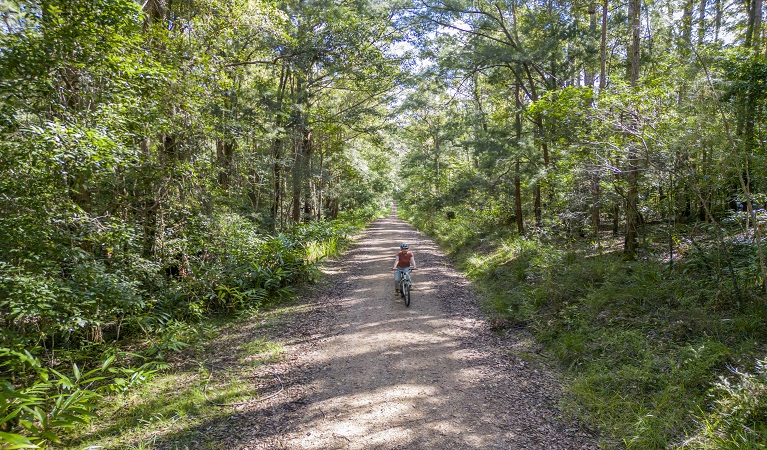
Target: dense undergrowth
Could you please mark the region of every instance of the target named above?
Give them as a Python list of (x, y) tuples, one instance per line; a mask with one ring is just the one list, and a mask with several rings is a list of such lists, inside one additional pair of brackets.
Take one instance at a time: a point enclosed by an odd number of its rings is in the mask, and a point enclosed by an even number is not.
[[(127, 393), (163, 370), (169, 353), (177, 352), (205, 336), (212, 316), (231, 316), (290, 299), (296, 284), (314, 280), (319, 273), (314, 264), (325, 257), (339, 253), (351, 234), (381, 212), (372, 207), (353, 214), (341, 215), (338, 220), (301, 223), (282, 234), (266, 233), (253, 222), (233, 212), (198, 219), (171, 239), (164, 259), (143, 259), (128, 230), (105, 228), (91, 237), (90, 251), (74, 245), (49, 250), (60, 257), (0, 263), (0, 436), (0, 448), (36, 448), (63, 441), (69, 430), (94, 419), (105, 395)], [(110, 249), (95, 253), (92, 247)]]
[(454, 220), (400, 210), (402, 215), (433, 236), (456, 258), (459, 264), (485, 294), (488, 311), (502, 327), (527, 326), (566, 372), (571, 395), (566, 408), (599, 431), (604, 448), (653, 449), (675, 448), (696, 449), (767, 449), (767, 352), (767, 307), (756, 276), (758, 263), (754, 242), (731, 238), (722, 246), (697, 235), (697, 241), (679, 239), (674, 263), (669, 265), (668, 254), (654, 253), (651, 238), (646, 239), (646, 253), (636, 261), (625, 261), (618, 252), (609, 250), (609, 237), (604, 238), (601, 248), (588, 238), (562, 239), (550, 236), (519, 237), (505, 227), (477, 225), (494, 222), (492, 217), (482, 219), (482, 211), (456, 211)]

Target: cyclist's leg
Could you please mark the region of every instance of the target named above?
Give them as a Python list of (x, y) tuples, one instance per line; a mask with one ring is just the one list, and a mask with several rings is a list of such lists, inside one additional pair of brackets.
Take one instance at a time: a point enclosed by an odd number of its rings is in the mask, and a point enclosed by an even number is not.
[(399, 268), (395, 270), (394, 279), (394, 286), (395, 292), (399, 293), (399, 289), (401, 278), (402, 280), (403, 272)]

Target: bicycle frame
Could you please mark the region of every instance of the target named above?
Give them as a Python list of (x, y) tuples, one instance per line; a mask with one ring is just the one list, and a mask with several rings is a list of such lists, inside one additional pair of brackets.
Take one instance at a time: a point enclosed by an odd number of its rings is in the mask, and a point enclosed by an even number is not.
[(402, 274), (400, 280), (400, 284), (401, 286), (402, 282), (406, 280), (408, 284), (411, 284), (412, 282), (410, 275), (412, 268), (408, 267), (404, 268), (397, 268), (396, 270)]
[(401, 274), (398, 289), (404, 301), (406, 306), (410, 306), (410, 289), (412, 282), (410, 275), (412, 268), (406, 267), (408, 268), (398, 268), (397, 271)]

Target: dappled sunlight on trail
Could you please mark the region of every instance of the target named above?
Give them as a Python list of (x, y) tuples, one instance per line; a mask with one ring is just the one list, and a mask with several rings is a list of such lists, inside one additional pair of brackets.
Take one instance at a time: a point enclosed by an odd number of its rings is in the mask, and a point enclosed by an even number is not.
[[(343, 276), (337, 276), (335, 290), (324, 301), (336, 302), (340, 308), (332, 337), (328, 336), (306, 360), (317, 373), (311, 389), (313, 393), (300, 418), (296, 419), (284, 443), (286, 448), (315, 449), (338, 448), (358, 449), (377, 448), (509, 448), (510, 443), (517, 443), (513, 448), (591, 448), (563, 438), (568, 433), (561, 428), (543, 441), (538, 433), (527, 433), (530, 426), (558, 428), (547, 423), (555, 421), (552, 398), (539, 398), (527, 403), (519, 400), (526, 392), (500, 369), (502, 357), (499, 353), (473, 345), (479, 331), (488, 334), (487, 325), (465, 311), (447, 309), (444, 299), (460, 295), (469, 303), (467, 282), (450, 268), (437, 246), (429, 239), (416, 232), (406, 223), (392, 216), (374, 223), (345, 258)], [(409, 243), (419, 266), (412, 274), (414, 285), (409, 309), (393, 291), (393, 262), (400, 243)], [(528, 420), (531, 413), (544, 423), (538, 425)]]
[[(191, 434), (230, 429), (229, 423), (239, 424), (239, 432), (222, 441), (217, 448), (240, 449), (554, 449), (570, 450), (598, 448), (590, 434), (563, 421), (557, 408), (558, 382), (547, 370), (512, 354), (513, 343), (505, 343), (489, 329), (472, 294), (468, 282), (450, 266), (434, 242), (393, 216), (374, 222), (342, 259), (325, 263), (326, 279), (315, 289), (311, 302), (322, 314), (308, 316), (312, 326), (305, 326), (286, 343), (290, 356), (282, 366), (285, 392), (216, 421), (202, 424)], [(410, 308), (394, 292), (392, 264), (401, 243), (409, 243), (419, 268), (412, 273), (414, 286)]]

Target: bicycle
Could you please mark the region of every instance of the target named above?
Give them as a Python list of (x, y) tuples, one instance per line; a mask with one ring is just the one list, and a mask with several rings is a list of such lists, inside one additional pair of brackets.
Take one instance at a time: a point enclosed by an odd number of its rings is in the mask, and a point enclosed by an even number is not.
[(410, 272), (415, 269), (409, 267), (405, 268), (397, 268), (402, 274), (399, 285), (399, 292), (407, 308), (410, 306), (411, 298), (411, 291), (412, 281), (410, 276)]

